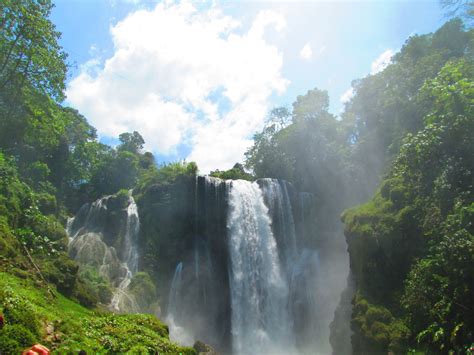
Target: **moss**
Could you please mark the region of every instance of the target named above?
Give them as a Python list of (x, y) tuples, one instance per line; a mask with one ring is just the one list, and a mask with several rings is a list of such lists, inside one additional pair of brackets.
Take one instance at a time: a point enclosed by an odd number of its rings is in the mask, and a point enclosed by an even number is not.
[(139, 305), (141, 309), (148, 309), (156, 299), (156, 288), (151, 278), (148, 273), (142, 272), (137, 272), (133, 277), (129, 286), (129, 291), (133, 294)]
[(82, 305), (90, 308), (95, 307), (99, 300), (97, 293), (91, 285), (79, 279), (75, 284), (71, 297)]
[(386, 309), (382, 307), (380, 307), (370, 306), (365, 313), (366, 321), (369, 325), (373, 324), (375, 322), (379, 322), (388, 323), (392, 320), (392, 316), (390, 312)]
[(92, 294), (95, 299), (104, 304), (108, 304), (112, 297), (112, 291), (109, 283), (107, 279), (102, 276), (95, 267), (85, 265), (81, 267), (79, 274), (80, 280), (86, 285), (82, 288)]
[(389, 325), (386, 324), (378, 321), (375, 321), (370, 327), (370, 338), (382, 349), (386, 348), (388, 345), (390, 341), (390, 334)]
[(129, 199), (129, 190), (125, 189), (122, 189), (118, 191), (114, 196), (116, 199), (116, 203), (118, 204), (123, 208), (125, 208), (127, 206)]

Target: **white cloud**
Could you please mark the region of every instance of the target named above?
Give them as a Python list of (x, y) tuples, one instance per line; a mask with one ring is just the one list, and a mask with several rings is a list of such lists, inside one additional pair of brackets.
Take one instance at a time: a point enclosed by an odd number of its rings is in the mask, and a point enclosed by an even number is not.
[(385, 51), (371, 64), (371, 74), (373, 75), (385, 69), (391, 62), (391, 60), (395, 52), (391, 49), (389, 49)]
[(344, 104), (348, 102), (354, 97), (355, 93), (353, 88), (352, 87), (346, 91), (340, 98), (340, 102)]
[(302, 59), (307, 60), (309, 61), (312, 57), (313, 54), (312, 49), (309, 43), (306, 43), (301, 50), (299, 54)]
[(117, 4), (125, 4), (138, 5), (143, 1), (141, 0), (108, 0), (109, 5), (113, 7), (117, 6)]
[(286, 25), (284, 16), (272, 11), (261, 11), (254, 19), (249, 29), (242, 29), (242, 24), (234, 18), (224, 15), (216, 6), (199, 11), (189, 2), (184, 1), (178, 4), (159, 4), (152, 10), (140, 10), (133, 13), (110, 29), (114, 45), (114, 55), (101, 64), (95, 58), (82, 67), (79, 74), (70, 83), (67, 89), (68, 102), (86, 115), (101, 135), (116, 137), (121, 132), (137, 130), (145, 137), (146, 148), (165, 155), (173, 155), (181, 144), (189, 145), (191, 152), (186, 159), (196, 161), (203, 173), (216, 168), (225, 169), (242, 160), (244, 151), (252, 144), (250, 138), (255, 131), (262, 128), (269, 105), (270, 95), (284, 93), (289, 82), (282, 75), (283, 56), (279, 49), (265, 41), (265, 30), (271, 26), (277, 31), (282, 31)]

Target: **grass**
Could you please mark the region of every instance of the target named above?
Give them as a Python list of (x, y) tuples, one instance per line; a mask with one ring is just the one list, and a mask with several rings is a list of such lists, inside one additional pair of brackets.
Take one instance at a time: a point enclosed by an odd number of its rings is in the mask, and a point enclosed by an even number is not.
[(170, 342), (167, 327), (152, 315), (136, 314), (119, 315), (104, 311), (87, 309), (56, 292), (54, 296), (50, 294), (46, 288), (32, 280), (20, 278), (0, 271), (0, 313), (4, 313), (5, 325), (0, 332), (0, 353), (18, 352), (26, 347), (31, 346), (31, 342), (39, 342), (51, 349), (55, 353), (76, 353), (81, 350), (96, 354), (119, 353), (137, 353), (181, 354), (185, 355), (196, 354), (195, 349), (182, 347)]

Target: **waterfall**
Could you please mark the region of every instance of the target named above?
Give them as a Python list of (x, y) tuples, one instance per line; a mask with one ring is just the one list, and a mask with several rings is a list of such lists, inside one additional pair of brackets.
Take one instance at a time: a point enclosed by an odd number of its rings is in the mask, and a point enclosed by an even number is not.
[(76, 236), (90, 232), (97, 232), (101, 230), (103, 226), (102, 222), (105, 214), (107, 213), (107, 202), (111, 196), (105, 196), (89, 204), (87, 203), (82, 206), (81, 207), (75, 217), (69, 218), (67, 222), (66, 231), (68, 235), (71, 240), (75, 238)]
[(69, 246), (69, 254), (82, 266), (92, 267), (98, 271), (100, 275), (109, 281), (114, 287), (109, 305), (110, 309), (117, 312), (139, 312), (139, 307), (133, 296), (126, 291), (138, 267), (138, 255), (136, 244), (140, 226), (137, 206), (132, 195), (132, 191), (129, 191), (128, 202), (125, 219), (122, 217), (123, 210), (112, 217), (108, 209), (109, 202), (113, 200), (115, 196), (106, 196), (90, 204), (83, 205), (78, 212), (75, 217), (68, 219), (66, 231), (70, 239)]
[(124, 276), (117, 287), (114, 291), (110, 306), (114, 310), (118, 312), (122, 311), (125, 308), (132, 312), (138, 312), (139, 308), (133, 296), (129, 295), (126, 290), (130, 283), (134, 274), (138, 268), (138, 254), (136, 248), (136, 239), (138, 235), (140, 226), (137, 206), (130, 190), (129, 193), (129, 203), (127, 209), (126, 229), (125, 230), (123, 248), (123, 253), (124, 261), (123, 266), (126, 271)]
[(271, 227), (271, 219), (261, 190), (258, 184), (240, 180), (230, 182), (228, 223), (229, 235), (230, 269), (231, 316), (231, 327), (233, 351), (235, 355), (255, 353), (260, 354), (290, 354), (295, 352), (293, 333), (288, 306), (288, 299), (289, 291), (285, 275), (280, 264), (276, 242)]
[(292, 318), (294, 321), (294, 328), (296, 336), (296, 342), (304, 354), (325, 354), (321, 349), (321, 318), (318, 311), (320, 307), (326, 307), (320, 294), (320, 289), (325, 286), (320, 277), (320, 266), (319, 255), (317, 251), (304, 248), (300, 253), (293, 266), (290, 284), (290, 300)]
[(180, 297), (182, 286), (182, 269), (183, 265), (180, 261), (176, 267), (171, 286), (169, 295), (169, 299), (168, 314), (171, 315), (175, 315), (178, 309), (177, 305), (181, 304), (180, 303)]
[(70, 243), (73, 239), (73, 226), (75, 218), (76, 217), (70, 217), (67, 219), (66, 228), (66, 233), (69, 239), (69, 241)]
[(194, 341), (194, 336), (187, 327), (183, 327), (181, 324), (183, 315), (185, 318), (187, 315), (183, 313), (182, 303), (183, 299), (183, 278), (182, 274), (183, 268), (183, 263), (179, 262), (176, 267), (172, 281), (169, 294), (169, 300), (167, 314), (165, 320), (169, 327), (170, 339), (184, 345), (191, 346)]
[(272, 228), (278, 244), (278, 248), (281, 252), (287, 275), (289, 278), (292, 273), (292, 268), (297, 256), (297, 248), (295, 226), (291, 202), (289, 196), (286, 182), (273, 179), (259, 179), (259, 183), (262, 189), (264, 199), (272, 217)]
[[(239, 180), (228, 181), (205, 176), (199, 176), (182, 190), (170, 190), (170, 202), (163, 203), (159, 209), (144, 209), (143, 231), (159, 231), (156, 235), (143, 235), (144, 238), (162, 238), (157, 254), (160, 275), (161, 299), (165, 311), (164, 320), (169, 326), (170, 338), (174, 341), (191, 347), (197, 339), (209, 344), (221, 353), (236, 355), (259, 354), (283, 355), (329, 353), (329, 323), (337, 297), (334, 296), (331, 271), (327, 266), (329, 257), (318, 232), (313, 195), (296, 191), (290, 183), (274, 179), (260, 179), (254, 182)], [(136, 204), (130, 191), (128, 198), (120, 194), (105, 197), (82, 207), (76, 216), (67, 221), (67, 231), (71, 239), (69, 253), (83, 266), (95, 268), (114, 287), (112, 297), (101, 301), (117, 312), (136, 312), (141, 310), (130, 290), (131, 281), (138, 268), (137, 240), (140, 230), (140, 222)], [(154, 196), (145, 206), (154, 206)], [(143, 299), (137, 294), (138, 304)]]

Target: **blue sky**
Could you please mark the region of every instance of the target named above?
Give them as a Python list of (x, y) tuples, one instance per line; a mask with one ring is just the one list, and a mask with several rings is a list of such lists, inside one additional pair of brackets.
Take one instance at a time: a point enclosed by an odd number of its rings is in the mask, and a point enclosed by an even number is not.
[(350, 98), (351, 81), (381, 69), (392, 54), (399, 50), (409, 35), (433, 32), (446, 20), (437, 1), (261, 1), (167, 2), (136, 0), (57, 0), (51, 19), (62, 34), (61, 43), (69, 55), (69, 62), (73, 64), (68, 77), (67, 103), (77, 108), (96, 126), (103, 142), (114, 142), (113, 137), (124, 131), (139, 130), (147, 142), (146, 148), (153, 151), (159, 161), (170, 161), (179, 159), (196, 160), (204, 173), (216, 168), (224, 169), (241, 160), (254, 132), (262, 128), (268, 110), (272, 107), (291, 104), (296, 97), (315, 87), (328, 90), (331, 100), (330, 111), (337, 115), (343, 108), (342, 97)]

